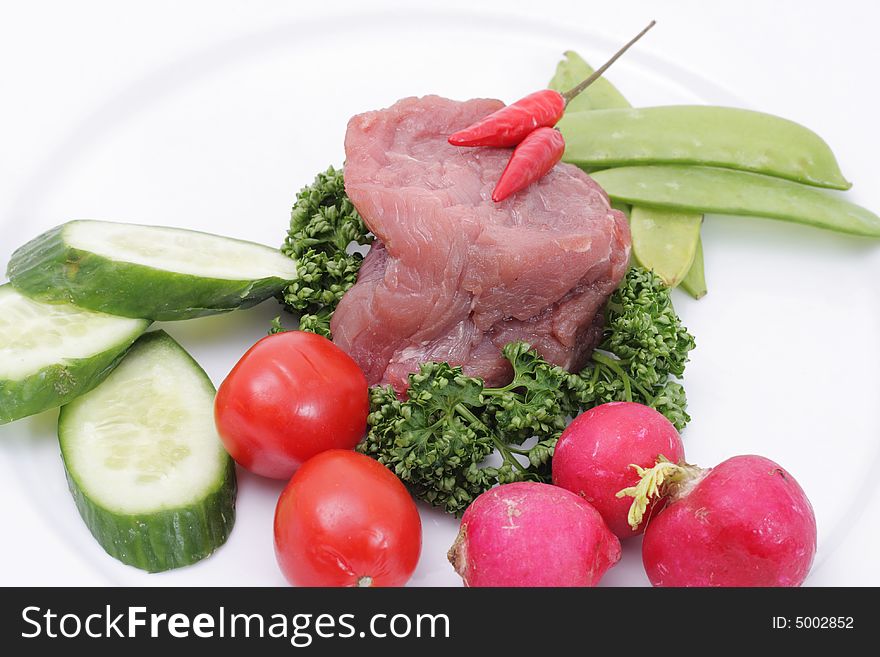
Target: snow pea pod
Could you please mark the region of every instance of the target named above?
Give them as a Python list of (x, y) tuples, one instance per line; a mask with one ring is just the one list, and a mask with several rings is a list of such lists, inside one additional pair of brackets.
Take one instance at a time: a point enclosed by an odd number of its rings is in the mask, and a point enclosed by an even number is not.
[(705, 278), (703, 249), (701, 240), (698, 239), (695, 257), (690, 269), (685, 277), (680, 283), (679, 287), (685, 291), (695, 299), (699, 299), (706, 295), (707, 291), (707, 286)]
[[(706, 288), (702, 250), (701, 231), (704, 214), (654, 207), (632, 206), (629, 213), (632, 242), (632, 254), (635, 261), (658, 274), (669, 287), (679, 286), (697, 300), (706, 294)], [(616, 201), (612, 201), (612, 207), (631, 207)]]
[(655, 272), (668, 287), (675, 287), (679, 285), (692, 267), (700, 238), (702, 215), (663, 209), (633, 206), (630, 217), (630, 225), (633, 257), (642, 266)]
[(743, 170), (788, 179), (807, 184), (838, 189), (847, 189), (852, 185), (843, 176), (831, 149), (817, 134), (798, 124), (769, 114), (727, 107), (682, 105), (629, 109), (615, 109), (573, 113), (567, 112), (558, 125), (566, 140), (565, 160), (585, 167), (598, 168), (652, 164), (693, 164)]
[(827, 192), (790, 181), (754, 173), (710, 167), (675, 165), (613, 168), (597, 172), (591, 175), (614, 200), (631, 204), (674, 209), (693, 212), (766, 217), (790, 221), (851, 234), (875, 237), (880, 237), (880, 217), (866, 209)]

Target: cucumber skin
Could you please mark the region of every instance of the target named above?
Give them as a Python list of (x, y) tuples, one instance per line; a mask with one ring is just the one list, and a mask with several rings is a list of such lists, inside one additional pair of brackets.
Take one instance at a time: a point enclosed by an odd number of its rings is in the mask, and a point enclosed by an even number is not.
[[(0, 424), (7, 423), (67, 404), (77, 397), (91, 390), (104, 380), (125, 355), (130, 347), (139, 337), (140, 333), (134, 333), (126, 343), (87, 358), (70, 360), (66, 365), (55, 364), (42, 369), (21, 380), (0, 380)], [(150, 322), (144, 321), (142, 332), (148, 328)]]
[(217, 488), (201, 501), (185, 507), (146, 514), (131, 515), (114, 513), (93, 502), (80, 488), (70, 471), (65, 467), (68, 486), (80, 515), (96, 540), (109, 555), (128, 565), (153, 573), (160, 572), (193, 564), (209, 556), (226, 541), (234, 525), (237, 487), (234, 464), (230, 457), (223, 478)]
[[(62, 406), (58, 421), (58, 431), (62, 459), (69, 489), (81, 516), (95, 539), (108, 554), (124, 563), (152, 573), (164, 571), (193, 564), (210, 555), (226, 541), (234, 525), (237, 484), (234, 461), (224, 452), (226, 466), (215, 488), (199, 501), (180, 507), (147, 513), (127, 514), (114, 512), (95, 502), (84, 492), (69, 468), (64, 453), (63, 431), (65, 410)], [(211, 380), (194, 358), (162, 329), (143, 334), (137, 342), (144, 345), (154, 341), (170, 341), (199, 371), (210, 390), (215, 390)]]
[(45, 302), (67, 302), (83, 308), (131, 318), (143, 318), (159, 321), (182, 320), (251, 307), (277, 294), (289, 281), (273, 277), (256, 280), (234, 281), (167, 272), (142, 265), (116, 261), (68, 246), (63, 237), (64, 223), (37, 237), (15, 251), (8, 265), (7, 276), (15, 288), (32, 299)]

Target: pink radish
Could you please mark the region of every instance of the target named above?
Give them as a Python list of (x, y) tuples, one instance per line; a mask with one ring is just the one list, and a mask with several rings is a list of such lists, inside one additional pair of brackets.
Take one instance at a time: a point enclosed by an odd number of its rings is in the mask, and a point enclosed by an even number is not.
[(639, 522), (639, 510), (645, 508), (646, 500), (656, 495), (667, 498), (667, 506), (652, 518), (646, 528), (643, 545), (643, 563), (653, 586), (800, 586), (810, 570), (816, 548), (817, 534), (814, 512), (809, 501), (795, 479), (775, 462), (760, 456), (747, 455), (733, 457), (710, 469), (661, 462), (649, 470), (641, 470), (642, 480), (637, 486), (621, 493), (634, 497), (634, 521)]
[(620, 490), (637, 484), (640, 478), (631, 466), (635, 464), (647, 468), (652, 467), (661, 456), (674, 463), (683, 462), (684, 450), (680, 436), (672, 424), (660, 413), (645, 405), (629, 402), (612, 402), (595, 407), (578, 416), (563, 432), (555, 448), (552, 464), (553, 483), (579, 495), (592, 504), (602, 516), (610, 529), (621, 539), (641, 534), (645, 523), (631, 527), (627, 517), (632, 501), (616, 496)]
[(459, 533), (447, 556), (467, 586), (479, 587), (492, 586), (510, 587), (595, 586), (606, 571), (620, 559), (620, 542), (608, 529), (598, 512), (588, 503), (573, 493), (551, 485), (531, 482), (519, 482), (499, 486), (480, 495), (468, 508), (463, 516)]

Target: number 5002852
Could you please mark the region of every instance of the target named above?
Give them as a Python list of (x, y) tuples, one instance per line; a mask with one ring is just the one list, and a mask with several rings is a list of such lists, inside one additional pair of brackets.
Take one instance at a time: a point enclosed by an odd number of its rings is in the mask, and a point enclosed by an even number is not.
[(805, 617), (794, 617), (794, 627), (797, 629), (852, 629), (854, 621), (853, 617), (812, 617), (809, 616)]

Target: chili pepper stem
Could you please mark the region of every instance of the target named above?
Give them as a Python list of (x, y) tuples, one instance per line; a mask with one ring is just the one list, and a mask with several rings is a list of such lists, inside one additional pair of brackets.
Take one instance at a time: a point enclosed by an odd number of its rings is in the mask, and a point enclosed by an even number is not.
[(597, 69), (594, 73), (571, 89), (561, 94), (565, 101), (566, 105), (595, 81), (620, 57), (633, 45), (639, 40), (657, 23), (653, 19), (644, 29), (614, 54), (610, 59)]

